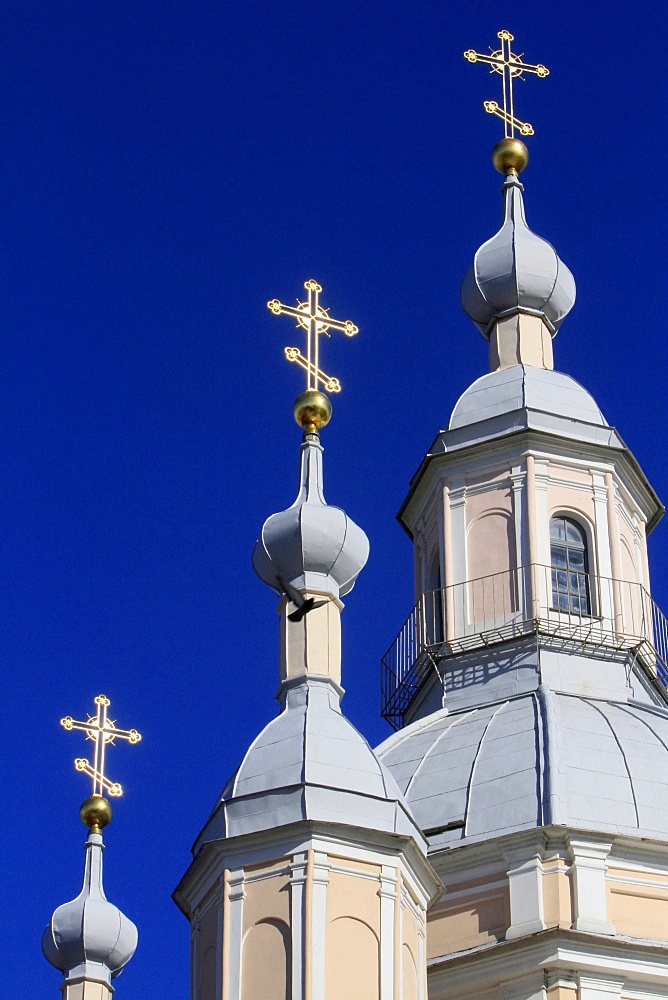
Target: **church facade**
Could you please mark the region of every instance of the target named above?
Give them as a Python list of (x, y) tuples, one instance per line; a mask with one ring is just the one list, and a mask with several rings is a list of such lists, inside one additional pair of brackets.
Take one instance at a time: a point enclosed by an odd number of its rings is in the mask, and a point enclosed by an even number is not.
[[(527, 227), (520, 175), (528, 157), (522, 142), (508, 138), (496, 146), (493, 161), (503, 175), (501, 228), (479, 248), (462, 284), (462, 306), (489, 344), (489, 370), (464, 392), (418, 468), (399, 515), (414, 544), (415, 606), (383, 659), (383, 713), (396, 732), (374, 751), (341, 711), (341, 599), (350, 592), (369, 555), (368, 538), (343, 510), (325, 503), (321, 433), (332, 411), (317, 385), (317, 353), (302, 360), (310, 381), (294, 407), (302, 432), (299, 493), (293, 504), (265, 521), (252, 558), (257, 575), (279, 596), (279, 714), (260, 732), (217, 799), (173, 897), (191, 924), (191, 1000), (482, 1000), (647, 1000), (668, 995), (668, 797), (662, 769), (668, 765), (668, 622), (651, 597), (646, 540), (664, 509), (636, 460), (586, 389), (554, 368), (552, 340), (575, 302), (575, 279), (550, 244)], [(137, 932), (103, 896), (101, 819), (91, 815), (84, 888), (78, 900), (59, 909), (45, 935), (45, 954), (64, 973), (68, 1000), (107, 1000), (113, 978), (133, 954)], [(303, 319), (315, 344), (325, 323), (323, 314), (304, 305)]]
[[(666, 622), (651, 596), (645, 539), (664, 511), (636, 460), (585, 389), (553, 367), (552, 339), (575, 301), (575, 282), (551, 245), (528, 229), (519, 174), (527, 157), (522, 143), (508, 139), (496, 148), (494, 162), (503, 174), (503, 225), (481, 248), (462, 283), (462, 305), (489, 344), (489, 372), (467, 389), (421, 463), (399, 515), (414, 544), (416, 606), (383, 659), (383, 712), (397, 732), (373, 752), (340, 714), (340, 596), (348, 591), (367, 554), (361, 532), (324, 504), (318, 424), (305, 425), (301, 492), (292, 508), (267, 520), (253, 558), (259, 575), (281, 595), (281, 713), (250, 748), (196, 843), (193, 863), (174, 896), (193, 925), (193, 997), (197, 1000), (418, 998), (511, 997), (523, 1000), (608, 1000), (665, 996), (668, 935), (668, 799), (661, 762), (668, 761)], [(299, 617), (304, 598), (320, 604)]]

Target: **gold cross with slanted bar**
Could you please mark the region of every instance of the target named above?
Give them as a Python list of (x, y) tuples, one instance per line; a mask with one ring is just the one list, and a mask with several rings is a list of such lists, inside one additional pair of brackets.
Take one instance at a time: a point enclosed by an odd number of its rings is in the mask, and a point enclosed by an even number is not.
[(533, 126), (516, 118), (514, 114), (513, 83), (514, 78), (523, 78), (523, 73), (528, 72), (543, 78), (549, 75), (549, 70), (542, 64), (530, 64), (522, 62), (522, 54), (518, 55), (512, 52), (511, 47), (514, 37), (507, 29), (497, 32), (497, 36), (501, 41), (501, 50), (491, 51), (489, 55), (478, 53), (471, 49), (464, 52), (464, 56), (470, 63), (481, 62), (491, 66), (490, 71), (502, 75), (502, 92), (503, 108), (495, 101), (484, 101), (483, 106), (488, 113), (496, 115), (504, 121), (504, 133), (506, 138), (514, 137), (516, 128), (523, 136), (534, 135)]
[(306, 346), (306, 356), (302, 355), (297, 347), (285, 347), (285, 355), (287, 360), (298, 364), (306, 373), (306, 390), (316, 389), (319, 382), (329, 392), (339, 392), (341, 388), (339, 380), (324, 373), (319, 367), (319, 336), (324, 333), (329, 337), (329, 329), (339, 330), (349, 337), (358, 333), (358, 327), (349, 320), (343, 321), (333, 319), (329, 315), (329, 311), (320, 305), (319, 298), (322, 288), (315, 279), (308, 279), (303, 286), (309, 294), (306, 302), (297, 301), (297, 306), (288, 306), (275, 299), (270, 300), (266, 305), (274, 315), (284, 314), (297, 319), (297, 325), (307, 331)]
[(92, 780), (92, 795), (101, 795), (105, 792), (114, 797), (122, 795), (122, 786), (117, 782), (111, 782), (105, 775), (105, 751), (107, 742), (112, 745), (117, 737), (133, 744), (141, 741), (141, 736), (135, 729), (125, 730), (117, 728), (114, 721), (110, 720), (108, 716), (109, 699), (101, 693), (94, 700), (97, 707), (96, 714), (88, 717), (86, 722), (75, 720), (70, 716), (62, 718), (59, 723), (67, 730), (79, 730), (85, 732), (87, 738), (95, 742), (94, 762), (92, 766), (86, 758), (76, 758), (75, 763), (76, 769), (88, 775)]

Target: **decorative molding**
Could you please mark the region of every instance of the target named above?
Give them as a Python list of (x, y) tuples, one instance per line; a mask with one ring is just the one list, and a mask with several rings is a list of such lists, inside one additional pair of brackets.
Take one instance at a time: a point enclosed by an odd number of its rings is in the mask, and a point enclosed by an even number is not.
[(608, 935), (615, 935), (615, 927), (608, 921), (606, 883), (607, 859), (612, 846), (611, 841), (569, 835), (568, 841), (572, 856), (571, 878), (573, 893), (574, 929)]
[(503, 1000), (545, 1000), (546, 994), (545, 974), (541, 968), (520, 977), (499, 983), (499, 992)]
[(621, 1000), (621, 995), (625, 980), (610, 976), (594, 976), (578, 973), (578, 1000)]
[(466, 483), (465, 492), (467, 498), (479, 495), (498, 492), (502, 488), (511, 491), (514, 487), (511, 474), (505, 469), (503, 475), (496, 479), (493, 479), (488, 482), (470, 484)]
[(551, 969), (546, 972), (545, 976), (546, 986), (548, 990), (559, 987), (568, 989), (577, 990), (578, 986), (577, 977), (577, 970), (555, 969)]
[(291, 876), (292, 865), (286, 863), (279, 868), (273, 869), (266, 872), (255, 873), (255, 874), (246, 872), (245, 879), (245, 884), (250, 884), (282, 876)]
[(380, 940), (379, 944), (380, 958), (380, 1000), (394, 1000), (395, 994), (395, 978), (396, 970), (395, 955), (396, 949), (402, 946), (395, 936), (395, 904), (398, 886), (398, 876), (397, 869), (391, 865), (384, 865), (378, 876), (379, 887), (377, 893), (380, 898)]
[(507, 871), (510, 901), (510, 925), (506, 932), (506, 940), (511, 940), (544, 930), (546, 926), (544, 919), (541, 851), (543, 844), (543, 837), (533, 834), (524, 841), (506, 849), (503, 854), (509, 866)]
[(507, 877), (492, 881), (484, 882), (461, 889), (446, 887), (446, 894), (430, 912), (434, 914), (447, 911), (452, 903), (462, 902), (470, 898), (484, 898), (497, 896), (507, 888), (508, 884)]

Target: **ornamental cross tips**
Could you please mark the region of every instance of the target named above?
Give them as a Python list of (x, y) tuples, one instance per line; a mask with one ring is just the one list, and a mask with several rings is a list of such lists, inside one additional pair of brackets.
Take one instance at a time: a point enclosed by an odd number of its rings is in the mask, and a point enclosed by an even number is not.
[(341, 388), (339, 380), (323, 372), (319, 367), (319, 338), (321, 334), (329, 335), (329, 329), (339, 330), (349, 337), (358, 333), (358, 327), (349, 320), (343, 321), (333, 319), (329, 315), (329, 311), (320, 305), (319, 298), (322, 288), (315, 279), (308, 279), (303, 286), (309, 294), (306, 302), (297, 301), (297, 306), (288, 306), (275, 299), (268, 301), (267, 306), (274, 315), (286, 314), (297, 320), (297, 326), (306, 330), (306, 357), (295, 347), (285, 347), (285, 356), (288, 361), (295, 362), (306, 372), (306, 390), (316, 389), (319, 382), (328, 392), (339, 392)]
[(95, 742), (94, 759), (92, 766), (87, 758), (76, 758), (74, 767), (92, 779), (92, 795), (102, 795), (105, 791), (109, 796), (116, 797), (122, 795), (122, 788), (119, 783), (110, 781), (105, 774), (105, 752), (107, 744), (113, 744), (117, 738), (134, 744), (141, 740), (141, 736), (135, 729), (125, 730), (117, 728), (114, 721), (108, 719), (108, 708), (111, 701), (102, 693), (94, 699), (97, 709), (95, 715), (89, 715), (86, 722), (75, 720), (68, 716), (61, 719), (60, 724), (67, 730), (79, 730), (85, 732), (86, 738)]
[(515, 78), (524, 79), (523, 74), (527, 72), (543, 78), (549, 75), (549, 70), (542, 64), (529, 64), (522, 61), (523, 53), (518, 55), (511, 51), (511, 44), (515, 37), (508, 30), (502, 30), (496, 34), (501, 41), (501, 49), (494, 51), (490, 50), (490, 55), (478, 53), (471, 49), (464, 52), (464, 56), (470, 63), (481, 62), (490, 66), (490, 72), (496, 72), (502, 76), (502, 107), (494, 100), (484, 101), (483, 106), (488, 113), (495, 115), (503, 120), (505, 138), (513, 138), (517, 129), (522, 136), (529, 136), (535, 134), (532, 125), (516, 118), (514, 113), (513, 82)]

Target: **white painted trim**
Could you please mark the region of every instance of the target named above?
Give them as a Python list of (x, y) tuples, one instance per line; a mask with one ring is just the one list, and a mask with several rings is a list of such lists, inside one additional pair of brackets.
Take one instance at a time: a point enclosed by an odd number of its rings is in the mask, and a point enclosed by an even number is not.
[(223, 992), (223, 941), (224, 937), (223, 916), (223, 897), (225, 889), (223, 885), (220, 894), (220, 903), (217, 914), (216, 945), (216, 957), (215, 980), (216, 998), (222, 998)]
[(228, 979), (230, 1000), (241, 1000), (242, 953), (243, 943), (243, 905), (245, 896), (244, 875), (243, 869), (230, 870), (228, 897), (229, 901), (230, 929), (229, 939), (230, 943), (229, 954), (229, 975)]
[(291, 865), (290, 892), (290, 913), (292, 949), (291, 956), (292, 1000), (303, 1000), (304, 994), (304, 958), (303, 951), (304, 929), (304, 890), (306, 879), (307, 856), (305, 852), (301, 852), (295, 856)]
[(312, 911), (311, 915), (312, 927), (311, 941), (312, 945), (311, 961), (312, 981), (312, 1000), (325, 1000), (326, 982), (327, 903), (327, 887), (330, 881), (329, 874), (330, 867), (326, 852), (314, 851)]
[(394, 960), (395, 948), (401, 947), (401, 942), (396, 942), (394, 933), (397, 869), (389, 865), (384, 865), (376, 879), (379, 883), (378, 895), (380, 900), (380, 1000), (394, 1000)]
[(501, 891), (506, 889), (508, 885), (507, 877), (493, 882), (484, 882), (480, 884), (467, 887), (463, 889), (451, 888), (446, 887), (446, 892), (437, 905), (430, 909), (430, 913), (439, 913), (448, 909), (451, 902), (455, 903), (466, 900), (470, 898), (481, 898), (487, 895), (496, 896)]
[(525, 842), (515, 845), (503, 853), (509, 865), (507, 870), (510, 902), (510, 925), (506, 932), (506, 940), (511, 940), (541, 931), (545, 928), (543, 904), (543, 872), (540, 855), (542, 846), (542, 837), (529, 836)]
[[(426, 949), (426, 927), (425, 914), (421, 912), (418, 924), (418, 954), (417, 958), (418, 972), (418, 1000), (427, 1000), (428, 995), (427, 972)], [(401, 943), (403, 956), (403, 927)]]
[(573, 859), (571, 875), (574, 917), (573, 927), (577, 930), (610, 935), (615, 935), (614, 925), (608, 920), (606, 882), (607, 860), (612, 844), (608, 841), (590, 839), (571, 834), (568, 839)]
[(290, 863), (287, 859), (283, 865), (279, 868), (273, 869), (267, 872), (250, 874), (246, 873), (245, 882), (246, 884), (250, 884), (281, 876), (290, 876), (291, 867)]
[(664, 890), (668, 895), (668, 882), (662, 882), (649, 879), (645, 879), (633, 877), (624, 878), (620, 876), (612, 875), (608, 872), (606, 879), (608, 883), (618, 883), (626, 885)]
[(578, 974), (578, 1000), (621, 1000), (621, 995), (625, 980), (616, 977), (604, 975), (595, 976)]

